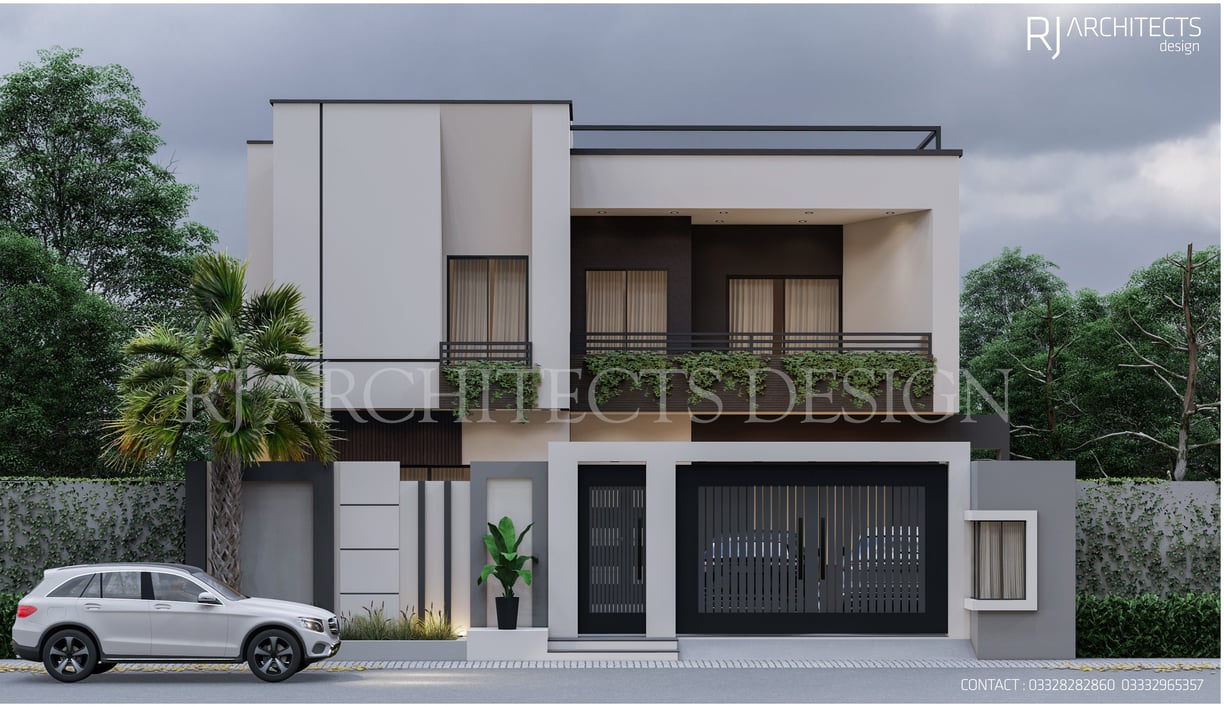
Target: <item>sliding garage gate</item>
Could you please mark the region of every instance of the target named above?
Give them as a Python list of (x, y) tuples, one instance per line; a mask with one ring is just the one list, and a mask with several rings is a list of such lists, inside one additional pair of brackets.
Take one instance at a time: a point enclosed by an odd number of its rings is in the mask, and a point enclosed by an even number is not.
[(696, 464), (677, 468), (677, 628), (680, 633), (802, 634), (807, 633), (907, 633), (944, 634), (947, 630), (947, 469), (943, 464), (884, 465), (760, 464)]

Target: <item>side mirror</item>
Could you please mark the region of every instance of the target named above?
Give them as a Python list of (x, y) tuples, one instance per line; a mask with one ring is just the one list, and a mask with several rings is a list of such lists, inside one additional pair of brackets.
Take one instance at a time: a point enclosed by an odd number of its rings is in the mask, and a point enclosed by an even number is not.
[(207, 604), (220, 605), (221, 601), (216, 596), (209, 592), (201, 592), (197, 599), (198, 603)]

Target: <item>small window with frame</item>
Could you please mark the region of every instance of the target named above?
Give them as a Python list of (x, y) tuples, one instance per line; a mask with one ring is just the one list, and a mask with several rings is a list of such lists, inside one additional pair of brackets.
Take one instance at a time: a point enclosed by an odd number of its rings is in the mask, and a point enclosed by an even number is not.
[(969, 522), (973, 544), (971, 596), (965, 600), (965, 608), (978, 611), (1037, 611), (1037, 512), (1008, 510), (972, 510), (965, 513), (965, 520)]

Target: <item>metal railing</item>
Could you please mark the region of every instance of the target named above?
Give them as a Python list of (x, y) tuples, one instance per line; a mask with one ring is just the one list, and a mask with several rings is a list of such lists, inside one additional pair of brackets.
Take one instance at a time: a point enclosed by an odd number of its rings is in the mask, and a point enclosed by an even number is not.
[(812, 351), (833, 351), (837, 352), (868, 351), (909, 352), (924, 355), (931, 355), (931, 336), (929, 332), (718, 332), (699, 333), (685, 332), (652, 333), (646, 332), (589, 332), (574, 337), (572, 350), (583, 354), (616, 351), (640, 351), (676, 354), (700, 351), (740, 351), (752, 353), (782, 355)]
[(439, 361), (442, 366), (461, 361), (482, 360), (520, 362), (529, 365), (532, 359), (532, 345), (530, 341), (501, 341), (479, 342), (455, 341), (441, 341), (439, 345)]
[[(825, 149), (832, 151), (862, 152), (882, 149), (890, 151), (942, 151), (942, 127), (937, 125), (682, 125), (649, 125), (575, 124), (570, 129), (577, 132), (657, 133), (788, 133), (822, 134), (829, 133), (886, 133), (892, 136), (914, 134), (919, 136), (916, 146), (904, 145), (900, 147), (873, 145), (865, 147), (857, 146), (845, 146)], [(740, 147), (707, 145), (704, 149), (755, 149)], [(655, 145), (642, 147), (637, 149), (667, 149), (674, 146)], [(574, 146), (580, 150), (599, 150), (598, 146)]]

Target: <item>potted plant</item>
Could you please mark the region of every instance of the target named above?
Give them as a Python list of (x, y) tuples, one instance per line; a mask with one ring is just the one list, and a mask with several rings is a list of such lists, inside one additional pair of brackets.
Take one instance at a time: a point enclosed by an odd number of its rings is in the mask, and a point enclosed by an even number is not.
[(507, 516), (503, 516), (497, 526), (488, 523), (490, 533), (483, 536), (484, 543), (494, 563), (484, 567), (477, 581), (478, 585), (484, 582), (491, 574), (499, 580), (503, 588), (503, 594), (495, 599), (498, 624), (500, 630), (513, 630), (517, 627), (518, 599), (513, 590), (514, 585), (520, 577), (529, 587), (532, 582), (532, 572), (524, 567), (528, 561), (537, 562), (539, 558), (519, 554), (518, 549), (523, 539), (533, 524), (529, 524), (517, 537), (513, 521)]

